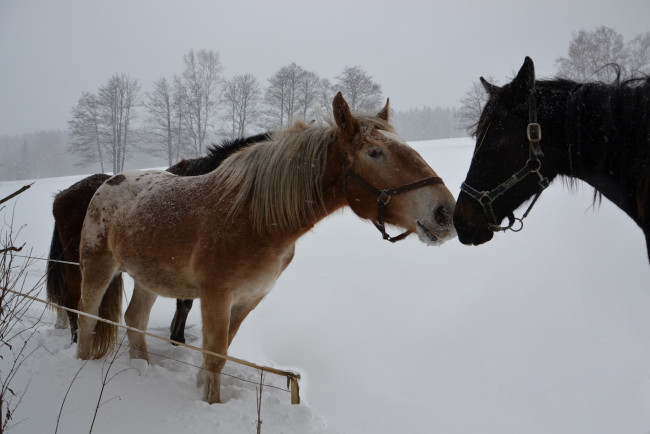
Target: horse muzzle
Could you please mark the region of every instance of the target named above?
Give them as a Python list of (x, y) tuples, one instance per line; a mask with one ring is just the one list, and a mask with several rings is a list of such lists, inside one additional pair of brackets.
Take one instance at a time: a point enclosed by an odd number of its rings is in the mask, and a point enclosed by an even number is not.
[(459, 240), (462, 244), (478, 246), (491, 240), (494, 234), (490, 228), (484, 210), (480, 207), (476, 201), (469, 199), (466, 200), (461, 192), (455, 208), (453, 216), (453, 223), (457, 233)]
[(453, 207), (449, 207), (442, 205), (435, 209), (431, 218), (416, 220), (416, 225), (418, 237), (420, 241), (428, 245), (434, 245), (438, 246), (450, 239), (456, 237), (456, 230), (453, 224)]

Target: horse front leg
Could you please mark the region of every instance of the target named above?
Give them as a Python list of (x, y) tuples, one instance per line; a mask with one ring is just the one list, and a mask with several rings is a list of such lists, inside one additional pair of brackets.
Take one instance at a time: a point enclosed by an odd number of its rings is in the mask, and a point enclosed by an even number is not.
[[(131, 300), (127, 309), (124, 317), (126, 325), (142, 331), (146, 331), (152, 307), (158, 295), (141, 288), (136, 282)], [(130, 350), (130, 357), (133, 359), (145, 359), (150, 365), (150, 360), (144, 334), (130, 329), (127, 332)]]
[(228, 346), (229, 347), (241, 325), (244, 320), (248, 315), (261, 301), (263, 298), (263, 296), (249, 304), (242, 304), (233, 306), (231, 313), (230, 323), (229, 327)]
[[(218, 289), (209, 292), (202, 290), (201, 297), (201, 308), (203, 327), (203, 349), (226, 356), (228, 347), (230, 319), (233, 299), (231, 291)], [(206, 354), (204, 358), (204, 369), (199, 378), (199, 383), (204, 380), (204, 389), (203, 400), (210, 404), (221, 402), (220, 393), (221, 375), (226, 359)]]

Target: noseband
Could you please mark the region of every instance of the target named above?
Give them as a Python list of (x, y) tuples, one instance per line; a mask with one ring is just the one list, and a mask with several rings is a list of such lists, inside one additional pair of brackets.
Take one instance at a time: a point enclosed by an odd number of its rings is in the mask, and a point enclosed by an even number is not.
[(431, 177), (396, 187), (384, 189), (377, 189), (355, 172), (352, 168), (348, 167), (346, 157), (341, 150), (340, 154), (344, 183), (344, 196), (350, 204), (347, 194), (348, 177), (350, 178), (377, 198), (378, 206), (377, 221), (372, 222), (381, 233), (384, 240), (395, 242), (403, 239), (409, 235), (410, 231), (406, 231), (394, 237), (390, 236), (386, 231), (384, 220), (385, 209), (390, 202), (393, 196), (401, 194), (430, 185), (440, 184), (444, 184), (443, 180), (438, 176)]
[[(529, 108), (529, 123), (527, 126), (527, 138), (529, 142), (529, 156), (527, 161), (523, 168), (518, 171), (505, 181), (490, 191), (480, 191), (463, 182), (460, 189), (469, 195), (480, 203), (489, 221), (488, 228), (494, 232), (511, 230), (518, 233), (523, 227), (523, 221), (528, 215), (544, 189), (548, 187), (550, 183), (548, 179), (541, 174), (541, 158), (544, 155), (540, 146), (541, 136), (541, 127), (537, 121), (537, 116), (534, 96), (531, 91), (531, 102)], [(509, 223), (507, 226), (500, 226), (493, 208), (493, 203), (496, 199), (530, 174), (535, 174), (538, 178), (539, 189), (534, 198), (521, 218), (516, 218), (512, 212), (509, 212), (507, 216)], [(520, 223), (518, 227), (514, 228), (516, 222)]]

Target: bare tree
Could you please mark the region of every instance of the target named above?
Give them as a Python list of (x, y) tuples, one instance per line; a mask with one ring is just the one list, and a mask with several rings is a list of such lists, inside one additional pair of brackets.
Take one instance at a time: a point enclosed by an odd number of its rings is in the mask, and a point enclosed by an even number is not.
[(318, 108), (318, 100), (321, 87), (321, 79), (315, 72), (304, 71), (298, 76), (297, 87), (297, 104), (296, 108), (299, 115), (304, 121), (308, 121), (314, 118), (314, 116)]
[(80, 165), (85, 166), (98, 162), (100, 163), (101, 171), (104, 172), (104, 165), (102, 151), (102, 141), (100, 135), (101, 126), (99, 110), (97, 98), (94, 94), (87, 92), (83, 92), (76, 105), (72, 110), (72, 120), (68, 122), (69, 126), (71, 143), (70, 150), (72, 153), (77, 154), (81, 157)]
[(650, 75), (650, 32), (636, 35), (627, 45), (628, 47), (628, 52), (629, 70), (632, 75), (636, 75), (641, 74)]
[(222, 66), (220, 62), (218, 52), (211, 50), (200, 50), (196, 52), (192, 49), (184, 58), (185, 68), (182, 77), (186, 107), (184, 124), (192, 141), (194, 156), (202, 155), (208, 129), (215, 118), (220, 87), (222, 81)]
[(556, 59), (557, 74), (561, 77), (581, 82), (590, 81), (597, 81), (610, 82), (618, 78), (627, 78), (650, 70), (650, 32), (638, 35), (626, 44), (622, 36), (612, 28), (600, 26), (590, 32), (583, 30), (574, 35), (569, 45), (568, 56)]
[(125, 74), (115, 74), (95, 94), (83, 93), (78, 103), (72, 110), (73, 118), (70, 122), (71, 152), (81, 156), (81, 164), (85, 165), (98, 161), (102, 162), (102, 171), (104, 170), (103, 161), (107, 158), (114, 173), (122, 171), (125, 163), (127, 152), (131, 145), (132, 122), (136, 117), (136, 111), (141, 102), (140, 86), (137, 80)]
[[(482, 82), (474, 81), (460, 100), (461, 106), (458, 115), (458, 122), (460, 127), (465, 130), (468, 134), (473, 135), (475, 131), (473, 131), (478, 123), (480, 116), (489, 96)], [(494, 77), (488, 77), (487, 81), (492, 84), (496, 84)]]
[(146, 103), (147, 115), (147, 130), (152, 141), (152, 145), (151, 152), (167, 160), (169, 166), (173, 165), (179, 158), (179, 143), (176, 139), (175, 130), (174, 90), (172, 86), (166, 78), (161, 78), (154, 83), (154, 88), (152, 92), (148, 94)]
[(185, 121), (190, 117), (186, 114), (189, 110), (187, 101), (188, 99), (188, 94), (181, 76), (175, 75), (173, 79), (173, 93), (172, 97), (173, 107), (173, 134), (180, 153), (184, 150), (191, 149), (190, 143), (192, 142), (189, 132), (188, 123)]
[(375, 82), (370, 75), (358, 65), (353, 67), (345, 66), (342, 74), (336, 77), (337, 81), (335, 87), (343, 93), (352, 110), (376, 110), (380, 108), (383, 100), (381, 85)]
[(321, 79), (319, 84), (317, 97), (315, 103), (315, 111), (321, 115), (327, 116), (331, 115), (332, 107), (332, 101), (336, 92), (336, 91), (330, 80), (326, 78)]
[(294, 63), (281, 67), (268, 81), (268, 86), (265, 92), (264, 96), (266, 127), (272, 129), (281, 128), (292, 123), (295, 114), (299, 107), (298, 98), (298, 84), (301, 76), (305, 72), (303, 68)]
[(100, 87), (97, 97), (99, 104), (102, 122), (106, 139), (106, 153), (112, 164), (113, 174), (123, 171), (128, 148), (132, 122), (136, 116), (136, 109), (140, 102), (140, 86), (137, 80), (125, 74), (116, 75), (112, 76), (104, 86)]
[(250, 74), (238, 75), (225, 83), (221, 99), (224, 110), (224, 119), (228, 124), (228, 136), (232, 139), (245, 136), (247, 132), (247, 128), (256, 121), (259, 102), (261, 98), (262, 93), (256, 78)]

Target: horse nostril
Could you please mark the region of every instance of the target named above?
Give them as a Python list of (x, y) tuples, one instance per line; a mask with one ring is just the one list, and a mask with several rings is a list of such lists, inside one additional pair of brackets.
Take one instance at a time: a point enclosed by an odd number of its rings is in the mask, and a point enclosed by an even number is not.
[(452, 214), (447, 208), (443, 206), (439, 206), (435, 211), (434, 214), (434, 218), (437, 223), (442, 226), (450, 225), (451, 224)]

